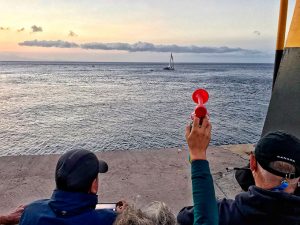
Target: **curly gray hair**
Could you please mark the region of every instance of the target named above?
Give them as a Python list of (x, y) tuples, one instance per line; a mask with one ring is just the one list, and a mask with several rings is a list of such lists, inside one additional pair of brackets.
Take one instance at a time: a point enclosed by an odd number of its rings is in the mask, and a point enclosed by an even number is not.
[(153, 221), (146, 216), (140, 209), (136, 209), (132, 206), (128, 206), (123, 212), (118, 215), (114, 223), (114, 225), (156, 225)]
[(163, 202), (155, 201), (150, 203), (141, 209), (143, 213), (147, 216), (153, 221), (155, 225), (174, 225), (176, 224), (176, 220), (174, 215), (171, 211), (170, 208)]

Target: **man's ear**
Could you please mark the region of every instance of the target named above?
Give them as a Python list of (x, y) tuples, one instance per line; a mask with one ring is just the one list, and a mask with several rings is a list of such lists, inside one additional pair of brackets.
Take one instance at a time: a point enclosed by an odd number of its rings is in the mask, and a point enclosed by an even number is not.
[(95, 194), (97, 194), (98, 190), (98, 176), (97, 176), (92, 183), (90, 190), (90, 193)]
[(257, 162), (254, 154), (251, 152), (250, 157), (250, 168), (252, 172), (256, 171), (257, 169)]

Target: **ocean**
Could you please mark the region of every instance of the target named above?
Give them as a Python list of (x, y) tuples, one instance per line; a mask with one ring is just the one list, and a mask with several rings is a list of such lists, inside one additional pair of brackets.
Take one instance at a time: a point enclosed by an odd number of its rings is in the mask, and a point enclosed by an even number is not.
[(175, 64), (175, 71), (166, 71), (162, 69), (167, 65), (159, 63), (93, 63), (61, 62), (0, 62), (0, 156), (11, 155), (45, 154), (60, 153), (76, 148), (82, 148), (94, 151), (103, 151), (137, 149), (141, 150), (167, 148), (182, 148), (186, 146), (184, 137), (185, 127), (190, 121), (190, 116), (196, 106), (190, 97), (196, 88), (204, 88), (209, 92), (210, 98), (206, 105), (210, 115), (210, 119), (213, 127), (211, 145), (219, 145), (249, 143), (255, 143), (260, 137), (271, 94), (273, 64), (237, 64), (179, 63)]

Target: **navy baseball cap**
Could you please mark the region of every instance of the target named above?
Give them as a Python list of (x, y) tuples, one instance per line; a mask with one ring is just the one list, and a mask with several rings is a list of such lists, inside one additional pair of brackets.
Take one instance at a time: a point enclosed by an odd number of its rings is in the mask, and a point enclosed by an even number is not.
[[(276, 131), (274, 132), (270, 132), (260, 139), (255, 148), (255, 157), (258, 162), (262, 167), (262, 168), (271, 173), (280, 177), (292, 179), (300, 177), (300, 140), (296, 137), (290, 134), (280, 131)], [(287, 173), (283, 171), (280, 171), (273, 166), (272, 163), (277, 161), (280, 161), (288, 163), (292, 165), (295, 169), (293, 173)]]
[(67, 152), (60, 157), (57, 163), (55, 174), (56, 185), (58, 189), (66, 191), (77, 192), (88, 192), (90, 188), (92, 183), (95, 179), (99, 173), (106, 173), (108, 170), (108, 166), (106, 162), (102, 160), (98, 160), (97, 156), (93, 152), (86, 150), (81, 149), (72, 150)]

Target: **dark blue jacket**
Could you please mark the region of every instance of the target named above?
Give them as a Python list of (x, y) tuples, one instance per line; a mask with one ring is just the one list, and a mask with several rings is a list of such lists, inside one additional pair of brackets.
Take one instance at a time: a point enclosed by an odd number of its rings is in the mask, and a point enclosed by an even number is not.
[[(300, 225), (300, 197), (283, 192), (270, 191), (261, 189), (255, 186), (251, 186), (247, 192), (244, 192), (236, 196), (235, 200), (224, 199), (217, 202), (219, 214), (219, 225), (291, 225)], [(193, 221), (194, 217), (193, 212), (193, 207), (184, 207), (179, 213), (177, 217), (178, 223), (181, 225), (193, 225)]]
[(98, 225), (112, 225), (116, 217), (116, 213), (111, 210), (95, 210), (95, 207), (98, 201), (97, 195), (93, 194), (80, 193), (76, 192), (68, 192), (57, 190), (55, 190), (52, 195), (51, 199), (39, 200), (27, 205), (22, 216), (20, 220), (20, 225)]

